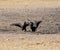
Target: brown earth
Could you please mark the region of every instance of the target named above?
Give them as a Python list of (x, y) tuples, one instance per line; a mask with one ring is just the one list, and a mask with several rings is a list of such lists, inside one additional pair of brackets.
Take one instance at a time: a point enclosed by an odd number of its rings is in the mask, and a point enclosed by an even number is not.
[[(52, 0), (54, 1), (50, 0), (49, 1), (47, 0), (42, 0), (44, 1), (40, 0), (24, 0), (26, 1), (22, 0), (0, 0), (0, 50), (60, 50), (60, 1), (58, 0)], [(9, 24), (16, 23), (24, 23), (22, 22), (27, 21), (27, 19), (29, 19), (33, 21), (35, 20), (39, 21), (37, 20), (41, 20), (42, 22), (39, 26), (36, 32), (33, 33), (29, 28), (28, 26), (27, 32), (22, 31), (19, 27), (13, 26), (12, 26)]]

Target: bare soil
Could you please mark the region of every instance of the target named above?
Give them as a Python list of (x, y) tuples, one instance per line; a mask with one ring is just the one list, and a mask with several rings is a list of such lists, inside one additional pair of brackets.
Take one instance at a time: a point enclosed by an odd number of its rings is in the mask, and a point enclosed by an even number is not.
[[(58, 0), (59, 1), (55, 0), (52, 1), (52, 0), (47, 1), (49, 0), (42, 0), (44, 1), (40, 0), (25, 0), (27, 1), (21, 0), (0, 0), (0, 50), (60, 50), (60, 1)], [(15, 26), (11, 26), (12, 23), (22, 23), (22, 25), (24, 21), (27, 21), (27, 19), (30, 19), (31, 21), (38, 20), (36, 21), (41, 20), (42, 22), (39, 26), (36, 32), (31, 32), (31, 30), (28, 26), (27, 28), (27, 32), (22, 31), (21, 28)]]

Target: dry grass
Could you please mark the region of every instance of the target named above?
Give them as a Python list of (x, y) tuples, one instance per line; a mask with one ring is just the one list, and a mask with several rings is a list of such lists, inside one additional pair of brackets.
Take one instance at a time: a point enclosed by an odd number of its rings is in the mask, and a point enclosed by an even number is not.
[[(0, 50), (60, 50), (60, 1), (58, 0), (52, 0), (54, 1), (50, 0), (48, 1), (46, 0), (42, 0), (44, 1), (40, 0), (24, 0), (26, 1), (22, 0), (0, 0)], [(39, 26), (36, 32), (34, 33), (30, 31), (31, 32), (25, 32), (20, 30), (22, 29), (19, 28), (14, 26), (10, 26), (10, 24), (15, 23), (22, 23), (27, 20), (28, 19), (29, 19), (33, 21), (36, 20), (42, 20), (42, 22)]]
[(29, 34), (17, 34), (13, 33), (15, 34), (11, 33), (7, 33), (9, 34), (4, 33), (2, 34), (0, 34), (0, 49), (3, 50), (60, 50), (60, 35), (56, 34), (46, 34), (40, 35), (42, 34), (38, 35), (35, 35), (31, 34), (33, 35)]

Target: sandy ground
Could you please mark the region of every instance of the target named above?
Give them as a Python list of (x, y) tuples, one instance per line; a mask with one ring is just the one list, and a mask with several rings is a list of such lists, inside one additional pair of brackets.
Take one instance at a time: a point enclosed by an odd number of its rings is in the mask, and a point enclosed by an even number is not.
[[(54, 1), (50, 0), (49, 1), (47, 0), (42, 0), (44, 1), (40, 0), (0, 0), (0, 50), (60, 50), (60, 1), (58, 0), (52, 0)], [(36, 20), (42, 20), (42, 22), (39, 26), (36, 32), (34, 32), (34, 33), (30, 31), (26, 32), (22, 31), (19, 27), (13, 26), (12, 26), (9, 24), (16, 23), (22, 23), (27, 20), (28, 19), (29, 19), (33, 21)], [(30, 30), (29, 28), (28, 30)]]
[(11, 33), (7, 34), (6, 33), (2, 34), (1, 32), (0, 37), (0, 50), (60, 50), (60, 35), (58, 34), (40, 34), (38, 35), (30, 34), (24, 33), (26, 34), (17, 34), (13, 33), (15, 34)]

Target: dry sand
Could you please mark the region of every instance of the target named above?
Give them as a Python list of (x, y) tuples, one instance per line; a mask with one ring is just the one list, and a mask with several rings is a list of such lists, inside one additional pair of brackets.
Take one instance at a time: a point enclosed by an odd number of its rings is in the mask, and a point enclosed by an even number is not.
[(46, 34), (40, 35), (42, 34), (39, 35), (35, 35), (31, 34), (33, 35), (27, 34), (15, 34), (11, 33), (7, 34), (5, 32), (4, 34), (0, 34), (0, 50), (60, 50), (60, 35), (58, 34)]
[[(60, 50), (60, 1), (58, 0), (52, 0), (54, 1), (50, 0), (0, 0), (0, 50)], [(28, 19), (30, 18), (32, 20), (42, 20), (43, 21), (40, 25), (36, 32), (34, 33), (30, 31), (31, 32), (26, 32), (22, 31), (19, 27), (11, 26), (10, 25), (10, 24), (15, 23), (22, 23)]]

